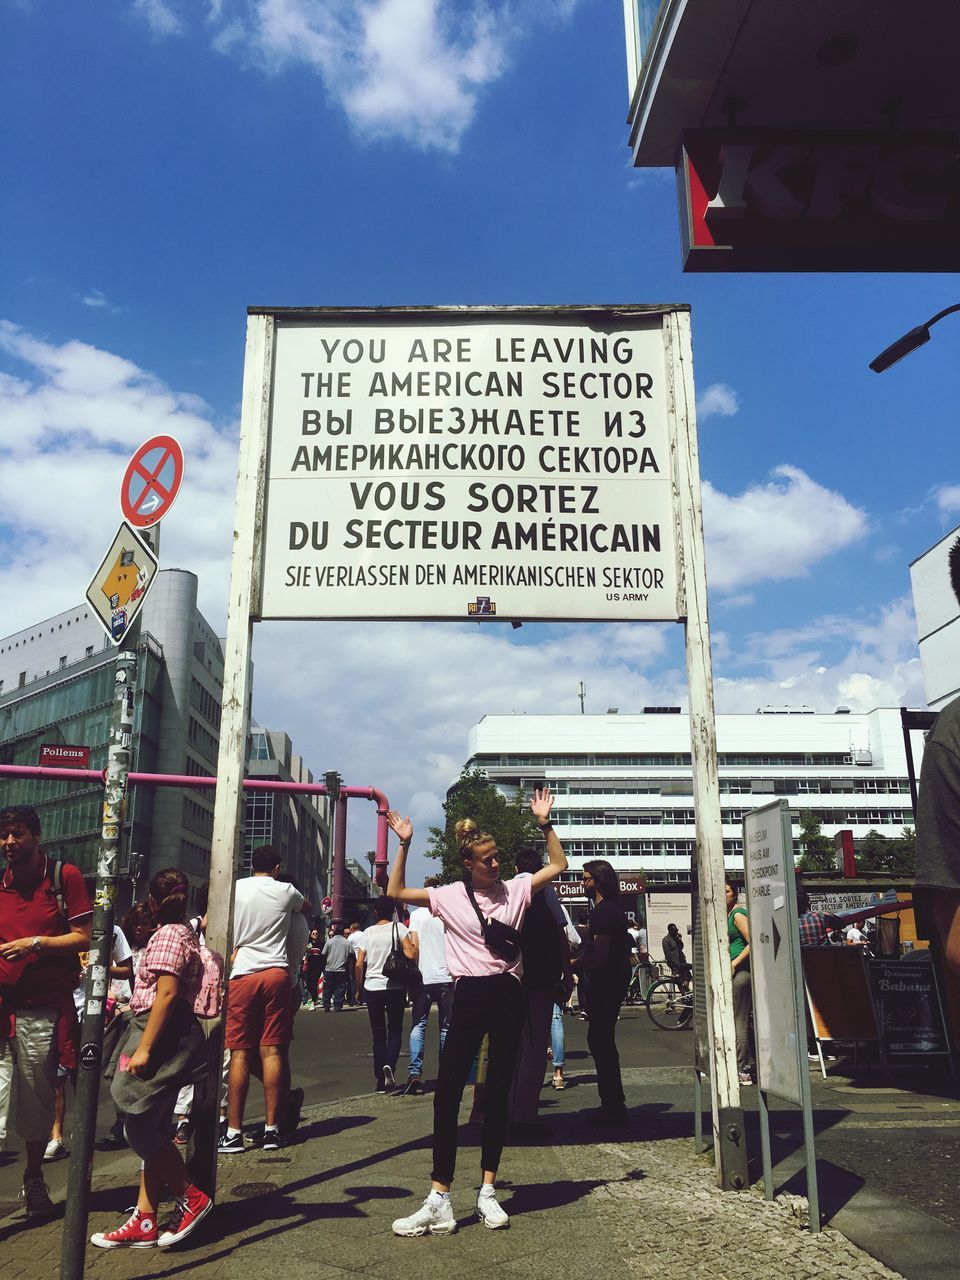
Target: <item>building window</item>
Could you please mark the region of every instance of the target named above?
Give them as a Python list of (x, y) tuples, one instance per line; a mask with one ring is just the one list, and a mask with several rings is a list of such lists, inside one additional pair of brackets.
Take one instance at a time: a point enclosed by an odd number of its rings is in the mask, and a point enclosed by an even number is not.
[(66, 668), (67, 664), (67, 655), (62, 655), (59, 659), (59, 669), (62, 670)]
[(88, 645), (85, 649), (85, 657), (93, 656), (94, 649), (93, 645)]
[(18, 687), (24, 687), (26, 682), (26, 671), (22, 671), (19, 675), (18, 680)]

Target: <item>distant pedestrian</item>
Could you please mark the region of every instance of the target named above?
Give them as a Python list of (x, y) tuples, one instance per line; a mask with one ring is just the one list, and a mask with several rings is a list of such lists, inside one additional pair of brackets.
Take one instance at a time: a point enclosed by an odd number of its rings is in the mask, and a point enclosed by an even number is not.
[(380, 897), (374, 904), (376, 921), (363, 931), (356, 964), (357, 986), (363, 990), (371, 1028), (373, 1047), (373, 1063), (377, 1092), (384, 1092), (395, 1087), (395, 1075), (402, 1042), (402, 1028), (407, 989), (404, 983), (395, 978), (387, 978), (382, 969), (392, 949), (395, 930), (406, 955), (413, 960), (414, 949), (405, 926), (392, 923), (397, 903), (387, 897)]
[[(206, 1041), (193, 1008), (202, 986), (204, 968), (196, 934), (185, 921), (188, 884), (181, 870), (172, 868), (159, 872), (150, 883), (148, 904), (158, 926), (140, 959), (131, 1004), (133, 1018), (120, 1045), (118, 1065), (110, 1093), (123, 1119), (127, 1141), (142, 1162), (137, 1205), (127, 1222), (113, 1231), (94, 1233), (90, 1242), (103, 1249), (174, 1246), (190, 1234), (214, 1207), (211, 1198), (193, 1184), (170, 1134), (178, 1090), (204, 1068)], [(174, 1218), (165, 1232), (158, 1231), (157, 1212), (164, 1185), (177, 1197)]]
[(241, 1154), (244, 1150), (242, 1125), (253, 1060), (258, 1058), (265, 1103), (264, 1151), (280, 1148), (280, 1124), (287, 1106), (285, 1055), (291, 1036), (292, 1024), (287, 944), (291, 917), (294, 913), (310, 914), (311, 906), (298, 889), (275, 879), (281, 864), (280, 853), (272, 846), (263, 846), (253, 851), (251, 876), (238, 881), (235, 889), (234, 958), (229, 982), (225, 1042), (230, 1051), (227, 1128), (217, 1148), (224, 1154)]
[(750, 936), (748, 914), (745, 908), (738, 904), (738, 891), (729, 883), (725, 883), (725, 893), (727, 913), (729, 954), (731, 961), (737, 1060), (740, 1084), (753, 1084), (749, 1031), (749, 1026), (752, 1009), (752, 990), (750, 970)]
[(405, 885), (405, 861), (414, 830), (410, 820), (391, 810), (387, 820), (401, 842), (389, 879), (389, 895), (416, 906), (425, 906), (444, 923), (447, 967), (456, 984), (452, 1017), (441, 1058), (434, 1104), (432, 1189), (419, 1210), (391, 1224), (397, 1236), (446, 1235), (458, 1227), (449, 1196), (456, 1164), (459, 1108), (467, 1078), (485, 1034), (489, 1037), (481, 1152), (482, 1182), (475, 1211), (487, 1228), (507, 1228), (510, 1220), (496, 1198), (494, 1187), (506, 1133), (510, 1085), (522, 1030), (524, 1003), (519, 977), (521, 962), (517, 935), (534, 894), (567, 868), (567, 861), (549, 819), (554, 797), (546, 788), (535, 790), (530, 807), (546, 839), (550, 863), (533, 875), (522, 873), (507, 881), (500, 881), (498, 849), (495, 840), (469, 820), (458, 821), (455, 831), (464, 870), (464, 881), (438, 887), (413, 889)]
[(89, 949), (92, 910), (79, 868), (50, 860), (40, 847), (41, 827), (35, 808), (16, 805), (0, 809), (0, 847), (4, 861), (0, 892), (0, 1098), (13, 1095), (11, 1122), (25, 1144), (26, 1156), (22, 1193), (29, 1219), (49, 1215), (53, 1210), (42, 1175), (42, 1159), (53, 1124), (58, 1060), (71, 1070), (77, 1066), (76, 1022), (72, 995), (79, 970), (78, 953)]
[(691, 979), (691, 968), (686, 959), (684, 943), (678, 927), (675, 923), (670, 923), (667, 928), (667, 932), (662, 941), (662, 948), (665, 960), (681, 988), (685, 991)]
[[(437, 1006), (439, 1042), (442, 1051), (447, 1034), (453, 1003), (453, 983), (446, 964), (444, 926), (442, 920), (433, 916), (427, 907), (418, 907), (410, 913), (409, 936), (420, 971), (422, 982), (412, 991), (412, 1001), (408, 1077), (404, 1086), (397, 1091), (397, 1096), (415, 1096), (421, 1094), (425, 1040), (430, 1010), (433, 1005)], [(435, 887), (439, 882), (435, 877), (425, 881), (425, 887)]]
[(352, 931), (349, 935), (348, 940), (350, 947), (350, 958), (348, 962), (348, 972), (352, 975), (353, 983), (353, 997), (354, 1005), (359, 1008), (364, 1006), (363, 989), (357, 978), (357, 959), (362, 943), (364, 929), (361, 925), (355, 924)]
[(593, 905), (589, 920), (589, 942), (572, 962), (574, 971), (589, 973), (587, 1043), (595, 1064), (600, 1105), (597, 1120), (623, 1123), (628, 1118), (615, 1035), (617, 1022), (630, 980), (630, 942), (625, 916), (620, 906), (619, 879), (612, 865), (603, 859), (584, 863), (582, 874), (583, 890)]
[(809, 895), (801, 889), (797, 895), (798, 922), (800, 947), (819, 947), (829, 945), (829, 926), (827, 918), (824, 914), (813, 909)]
[(323, 1010), (330, 1013), (332, 1007), (335, 1012), (342, 1012), (347, 992), (347, 966), (350, 956), (350, 948), (348, 940), (344, 937), (342, 927), (338, 925), (332, 927), (322, 949), (324, 982), (323, 989)]
[(312, 1009), (320, 1005), (319, 985), (323, 967), (322, 953), (324, 941), (318, 929), (313, 927), (308, 934), (306, 990), (307, 994), (304, 1003), (305, 1007)]

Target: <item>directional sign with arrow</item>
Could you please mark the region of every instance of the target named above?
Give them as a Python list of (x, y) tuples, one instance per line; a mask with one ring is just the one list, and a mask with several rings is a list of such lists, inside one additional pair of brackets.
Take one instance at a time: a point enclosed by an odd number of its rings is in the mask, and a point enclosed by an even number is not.
[(762, 1087), (789, 1101), (801, 1102), (799, 1067), (800, 1036), (805, 1038), (805, 1027), (797, 1023), (797, 982), (792, 945), (796, 931), (796, 884), (789, 810), (778, 802), (745, 815), (744, 826), (747, 907), (750, 933), (750, 970), (752, 979), (758, 1074)]

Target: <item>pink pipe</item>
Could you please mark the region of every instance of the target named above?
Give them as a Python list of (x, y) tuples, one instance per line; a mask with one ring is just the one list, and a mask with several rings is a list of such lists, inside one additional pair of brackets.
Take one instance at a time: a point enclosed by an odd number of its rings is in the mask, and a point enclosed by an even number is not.
[[(377, 824), (375, 870), (375, 881), (382, 888), (386, 888), (388, 827), (386, 817), (389, 807), (389, 802), (383, 792), (373, 787), (341, 786), (340, 791), (344, 796), (372, 800), (377, 803)], [(54, 779), (78, 782), (83, 781), (103, 783), (103, 774), (100, 770), (63, 768), (43, 766), (0, 765), (0, 778), (5, 776), (38, 779)], [(216, 776), (159, 774), (129, 772), (127, 780), (130, 785), (138, 784), (159, 786), (215, 788), (217, 784)], [(242, 785), (245, 790), (325, 795), (327, 791), (325, 784), (275, 781), (255, 778), (244, 778)]]

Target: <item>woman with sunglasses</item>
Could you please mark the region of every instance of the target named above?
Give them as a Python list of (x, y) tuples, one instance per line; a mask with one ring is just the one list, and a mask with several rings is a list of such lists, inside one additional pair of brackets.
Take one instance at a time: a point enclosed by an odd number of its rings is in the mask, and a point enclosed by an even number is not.
[(519, 1047), (524, 1015), (524, 996), (520, 981), (521, 962), (518, 937), (509, 938), (519, 929), (534, 894), (567, 868), (566, 857), (549, 820), (554, 799), (548, 787), (534, 792), (530, 807), (545, 839), (549, 862), (534, 874), (522, 873), (502, 882), (496, 841), (469, 819), (458, 822), (455, 829), (465, 877), (461, 882), (433, 888), (411, 889), (405, 885), (405, 862), (414, 831), (410, 820), (391, 810), (387, 821), (401, 841), (387, 889), (389, 897), (427, 908), (444, 923), (447, 967), (455, 983), (452, 1016), (440, 1060), (434, 1104), (433, 1164), (431, 1190), (419, 1211), (393, 1222), (392, 1229), (397, 1236), (445, 1235), (458, 1228), (449, 1195), (455, 1169), (459, 1108), (468, 1073), (485, 1034), (490, 1037), (481, 1156), (482, 1180), (476, 1207), (477, 1217), (491, 1230), (509, 1226), (509, 1218), (496, 1199), (494, 1187), (506, 1132), (510, 1086)]

